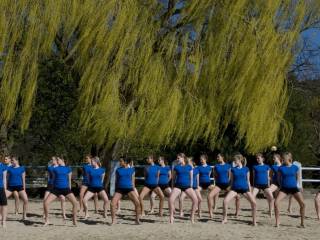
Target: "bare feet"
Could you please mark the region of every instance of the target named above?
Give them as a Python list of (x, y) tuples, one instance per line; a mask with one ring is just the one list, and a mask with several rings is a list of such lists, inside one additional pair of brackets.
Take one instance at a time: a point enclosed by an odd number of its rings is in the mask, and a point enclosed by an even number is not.
[(223, 219), (222, 224), (226, 224), (227, 223), (227, 219)]
[(175, 223), (174, 222), (174, 217), (170, 217), (169, 222), (171, 224)]

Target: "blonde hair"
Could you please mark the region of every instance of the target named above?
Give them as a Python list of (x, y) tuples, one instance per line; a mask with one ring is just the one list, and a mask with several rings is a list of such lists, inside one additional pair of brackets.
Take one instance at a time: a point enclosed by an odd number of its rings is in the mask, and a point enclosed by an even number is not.
[(246, 166), (247, 162), (246, 158), (241, 154), (239, 153), (237, 154), (235, 154), (234, 157), (235, 160), (240, 160), (243, 166)]
[(99, 167), (101, 167), (101, 162), (99, 158), (100, 157), (96, 157), (92, 158), (92, 160), (93, 161), (98, 164)]
[(187, 158), (186, 164), (190, 164), (189, 165), (195, 166), (195, 162), (193, 161), (193, 157), (187, 157)]

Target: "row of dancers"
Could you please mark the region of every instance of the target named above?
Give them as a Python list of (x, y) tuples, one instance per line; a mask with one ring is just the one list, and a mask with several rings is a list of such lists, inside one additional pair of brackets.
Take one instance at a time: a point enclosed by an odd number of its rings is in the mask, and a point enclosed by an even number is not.
[[(222, 190), (226, 192), (223, 202), (223, 213), (222, 224), (227, 223), (227, 216), (228, 206), (231, 200), (235, 198), (236, 208), (236, 217), (239, 213), (240, 203), (239, 195), (243, 195), (250, 202), (252, 215), (252, 224), (257, 225), (256, 214), (256, 197), (259, 191), (263, 191), (268, 203), (270, 218), (274, 207), (276, 227), (279, 226), (280, 202), (288, 195), (292, 195), (300, 205), (300, 224), (304, 227), (305, 205), (301, 191), (298, 187), (299, 173), (298, 167), (292, 163), (292, 153), (286, 152), (281, 156), (276, 153), (273, 157), (274, 164), (270, 166), (264, 163), (264, 156), (260, 153), (256, 155), (257, 164), (252, 168), (252, 187), (250, 181), (250, 171), (246, 164), (246, 159), (240, 154), (235, 154), (231, 165), (226, 162), (222, 154), (217, 155), (217, 164), (211, 167), (207, 163), (208, 159), (207, 155), (203, 155), (199, 158), (201, 163), (198, 167), (193, 160), (182, 153), (178, 154), (176, 159), (170, 167), (163, 157), (159, 157), (157, 166), (155, 157), (150, 155), (147, 159), (147, 165), (144, 170), (145, 183), (139, 195), (135, 185), (135, 169), (132, 162), (124, 158), (120, 158), (118, 167), (115, 172), (115, 191), (110, 205), (112, 224), (117, 222), (116, 214), (120, 209), (120, 201), (125, 194), (133, 202), (135, 209), (135, 222), (140, 225), (140, 219), (145, 216), (144, 199), (150, 193), (151, 212), (154, 212), (155, 196), (159, 196), (159, 216), (163, 216), (163, 211), (165, 196), (168, 196), (169, 214), (169, 222), (173, 223), (176, 212), (175, 203), (179, 198), (179, 215), (184, 216), (183, 203), (185, 198), (189, 197), (192, 203), (190, 219), (194, 224), (196, 212), (201, 219), (202, 191), (207, 191), (207, 199), (210, 218), (213, 218), (217, 198)], [(67, 198), (72, 205), (72, 216), (73, 224), (77, 225), (78, 201), (71, 189), (72, 173), (71, 168), (67, 166), (63, 158), (53, 157), (50, 165), (47, 169), (48, 175), (48, 183), (43, 202), (43, 208), (44, 226), (49, 225), (49, 205), (58, 198), (61, 202), (63, 219), (66, 219), (64, 202)], [(0, 164), (0, 215), (2, 226), (6, 227), (7, 205), (7, 198), (13, 195), (17, 201), (19, 196), (23, 202), (23, 219), (27, 218), (28, 197), (26, 191), (25, 170), (16, 157), (6, 157), (5, 162)], [(88, 219), (88, 201), (94, 197), (96, 211), (99, 196), (103, 201), (103, 216), (107, 218), (107, 209), (109, 205), (109, 199), (104, 186), (105, 168), (101, 167), (101, 163), (98, 157), (86, 156), (86, 163), (82, 166), (83, 174), (83, 179), (80, 191), (80, 212), (84, 210), (84, 217)], [(315, 196), (315, 206), (318, 218), (320, 221), (320, 191)], [(210, 174), (213, 173), (215, 185), (211, 184)], [(18, 210), (18, 205), (16, 200), (16, 213)]]

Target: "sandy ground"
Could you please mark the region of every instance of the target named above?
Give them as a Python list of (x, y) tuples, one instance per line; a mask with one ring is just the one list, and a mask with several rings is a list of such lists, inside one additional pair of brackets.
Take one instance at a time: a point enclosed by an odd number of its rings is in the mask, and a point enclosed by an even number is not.
[[(96, 214), (91, 211), (89, 220), (85, 220), (80, 217), (77, 227), (73, 227), (69, 218), (64, 224), (60, 214), (60, 203), (56, 202), (51, 205), (50, 218), (51, 225), (43, 228), (42, 209), (42, 205), (40, 200), (30, 200), (29, 217), (28, 221), (21, 221), (21, 215), (13, 215), (14, 204), (13, 200), (9, 200), (9, 211), (7, 229), (0, 229), (0, 240), (6, 239), (10, 240), (19, 239), (30, 239), (34, 240), (51, 239), (131, 239), (168, 239), (172, 238), (191, 239), (212, 239), (216, 240), (225, 239), (270, 239), (274, 238), (279, 240), (290, 239), (315, 239), (320, 240), (320, 221), (316, 220), (313, 198), (313, 195), (307, 195), (305, 200), (307, 205), (306, 214), (306, 228), (299, 228), (298, 205), (294, 200), (293, 213), (289, 215), (285, 212), (288, 200), (284, 200), (281, 209), (281, 228), (274, 228), (274, 218), (270, 219), (266, 214), (267, 206), (266, 200), (262, 199), (258, 199), (258, 226), (254, 227), (249, 224), (251, 220), (251, 213), (248, 202), (243, 198), (241, 198), (241, 211), (238, 220), (230, 215), (234, 212), (234, 206), (233, 201), (230, 207), (230, 213), (229, 222), (225, 225), (221, 225), (222, 203), (222, 198), (219, 199), (218, 209), (213, 220), (209, 220), (206, 204), (203, 204), (203, 217), (194, 224), (189, 223), (188, 216), (184, 218), (177, 217), (173, 225), (168, 224), (168, 217), (167, 200), (165, 204), (165, 216), (161, 218), (155, 214), (145, 216), (142, 220), (142, 225), (134, 225), (134, 219), (133, 204), (127, 200), (121, 201), (122, 210), (118, 217), (118, 224), (112, 226), (108, 225), (111, 221), (110, 212), (107, 219), (104, 219), (101, 214)], [(186, 214), (189, 213), (190, 203), (187, 199), (185, 203)], [(71, 218), (70, 211), (71, 203), (67, 203), (68, 217)], [(149, 206), (149, 202), (145, 201), (147, 209)], [(101, 209), (102, 207), (102, 202), (98, 202)], [(93, 205), (90, 201), (90, 207), (92, 210)]]

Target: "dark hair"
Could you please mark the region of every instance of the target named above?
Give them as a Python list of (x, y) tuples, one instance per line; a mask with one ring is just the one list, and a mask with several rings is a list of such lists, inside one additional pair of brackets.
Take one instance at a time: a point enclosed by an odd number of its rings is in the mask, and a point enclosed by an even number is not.
[(166, 158), (162, 156), (159, 156), (159, 162), (160, 160), (164, 161), (165, 165), (168, 165), (168, 162)]
[(260, 157), (264, 159), (265, 159), (264, 155), (262, 153), (258, 153), (257, 152), (256, 157)]
[(147, 159), (152, 159), (150, 160), (155, 161), (155, 158), (153, 154), (149, 155), (148, 155)]
[(202, 154), (200, 157), (200, 159), (205, 159), (203, 160), (208, 161), (208, 155), (206, 154)]

